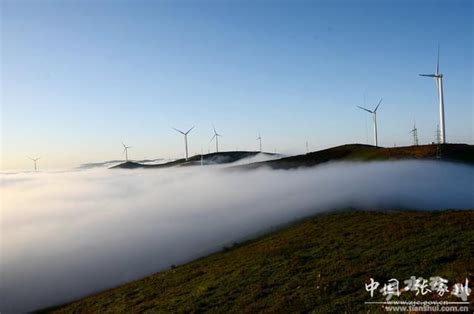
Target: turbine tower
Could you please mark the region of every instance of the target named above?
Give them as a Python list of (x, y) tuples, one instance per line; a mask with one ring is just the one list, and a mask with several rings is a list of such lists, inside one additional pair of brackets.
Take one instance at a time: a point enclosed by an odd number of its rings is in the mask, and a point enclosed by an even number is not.
[(38, 161), (41, 157), (34, 158), (28, 157), (28, 158), (34, 162), (34, 170), (36, 173), (37, 169), (37, 159)]
[(440, 129), (440, 128), (438, 124), (435, 132), (435, 143), (437, 144), (441, 144)]
[(214, 139), (215, 137), (216, 147), (216, 152), (219, 152), (218, 147), (218, 137), (222, 137), (222, 135), (218, 134), (214, 126), (213, 125), (214, 135), (211, 139), (210, 141), (211, 143)]
[(262, 152), (262, 139), (260, 133), (259, 134), (259, 135), (257, 139), (255, 139), (259, 141), (259, 151)]
[(126, 159), (127, 162), (128, 160), (128, 149), (133, 147), (129, 146), (126, 146), (122, 141), (123, 148), (124, 146), (124, 151)]
[(174, 128), (173, 129), (180, 133), (184, 135), (185, 149), (185, 157), (187, 161), (188, 159), (188, 147), (187, 136), (194, 128), (194, 126), (191, 128), (186, 132), (184, 132), (178, 129)]
[(411, 134), (412, 132), (413, 136), (413, 140), (414, 146), (418, 146), (419, 144), (417, 130), (416, 125), (415, 123), (413, 129), (408, 133)]
[(374, 127), (374, 143), (376, 147), (378, 146), (378, 142), (377, 127), (377, 123), (376, 118), (377, 110), (381, 103), (383, 99), (382, 97), (379, 102), (373, 111), (362, 107), (358, 106), (357, 107), (368, 112), (372, 114)]
[(440, 48), (438, 44), (438, 51), (436, 71), (434, 74), (418, 74), (421, 76), (434, 78), (436, 83), (439, 102), (440, 125), (440, 143), (442, 144), (446, 143), (445, 123), (444, 110), (444, 104), (443, 81), (443, 74), (439, 72), (439, 52)]

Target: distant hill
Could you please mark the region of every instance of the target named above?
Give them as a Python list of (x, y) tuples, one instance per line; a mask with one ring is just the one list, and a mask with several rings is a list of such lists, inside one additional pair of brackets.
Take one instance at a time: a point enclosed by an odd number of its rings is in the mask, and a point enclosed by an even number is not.
[[(191, 262), (106, 291), (101, 292), (71, 303), (41, 311), (57, 313), (211, 313), (367, 313), (385, 313), (380, 305), (365, 305), (366, 301), (385, 301), (383, 295), (377, 291), (372, 300), (364, 285), (371, 277), (382, 284), (391, 278), (397, 278), (403, 286), (403, 281), (415, 275), (427, 279), (431, 276), (440, 276), (449, 280), (449, 287), (468, 278), (470, 283), (474, 282), (474, 210), (463, 211), (407, 212), (345, 212), (319, 215), (284, 229), (245, 243), (235, 245), (220, 252)], [(460, 301), (448, 292), (441, 298), (432, 294), (415, 296), (414, 292), (408, 291), (393, 299), (411, 301), (427, 300)], [(470, 312), (474, 310), (474, 293), (470, 293)]]
[[(259, 156), (265, 157), (280, 156), (275, 154), (269, 153), (252, 152), (242, 151), (231, 151), (227, 152), (222, 152), (206, 154), (202, 155), (203, 165), (207, 165), (224, 164), (232, 163), (246, 159)], [(201, 155), (196, 155), (191, 157), (186, 160), (184, 158), (160, 164), (148, 164), (132, 161), (125, 162), (111, 167), (111, 169), (116, 168), (128, 169), (143, 168), (165, 168), (181, 166), (194, 166), (201, 165)]]
[(422, 145), (418, 146), (396, 147), (385, 148), (359, 144), (349, 144), (301, 155), (288, 157), (270, 161), (260, 162), (242, 166), (239, 168), (250, 169), (254, 169), (260, 167), (265, 166), (275, 169), (288, 169), (302, 167), (311, 167), (323, 163), (333, 161), (368, 161), (389, 160), (412, 159), (436, 159), (474, 164), (474, 146), (465, 144)]
[[(115, 165), (124, 163), (124, 161), (122, 160), (112, 160), (108, 161), (92, 163), (89, 163), (83, 164), (76, 168), (81, 169), (104, 168), (108, 168)], [(170, 162), (170, 160), (160, 159), (146, 159), (142, 160), (139, 160), (133, 161), (134, 163), (145, 164), (159, 164), (163, 163)]]

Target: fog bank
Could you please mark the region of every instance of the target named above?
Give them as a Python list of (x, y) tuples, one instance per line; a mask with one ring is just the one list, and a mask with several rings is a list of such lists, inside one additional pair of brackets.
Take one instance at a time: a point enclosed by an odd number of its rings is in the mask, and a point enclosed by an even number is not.
[(31, 310), (64, 302), (143, 276), (215, 250), (267, 228), (318, 212), (349, 207), (372, 209), (406, 208), (417, 209), (474, 208), (474, 167), (437, 161), (398, 161), (365, 163), (333, 163), (309, 169), (285, 170), (226, 171), (218, 167), (182, 167), (178, 169), (111, 170), (99, 169), (54, 173), (23, 173), (0, 175), (1, 207), (1, 225), (0, 238), (1, 250), (0, 309), (1, 313)]

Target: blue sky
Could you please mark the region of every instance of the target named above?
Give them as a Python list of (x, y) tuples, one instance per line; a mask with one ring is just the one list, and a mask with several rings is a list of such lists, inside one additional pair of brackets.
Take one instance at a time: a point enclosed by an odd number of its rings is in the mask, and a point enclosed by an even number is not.
[(264, 150), (291, 153), (304, 152), (306, 140), (312, 150), (348, 143), (372, 143), (371, 116), (355, 107), (365, 103), (369, 108), (385, 97), (378, 115), (379, 144), (383, 146), (411, 144), (410, 130), (415, 119), (422, 144), (433, 141), (438, 120), (438, 107), (434, 80), (419, 77), (417, 73), (431, 73), (435, 70), (437, 44), (441, 43), (441, 70), (444, 75), (447, 142), (473, 143), (473, 5), (470, 1), (149, 1), (12, 1), (1, 1), (1, 93), (2, 169), (31, 168), (27, 155), (43, 155), (39, 165), (44, 168), (63, 168), (89, 162), (123, 158), (121, 142), (131, 145), (131, 159), (183, 157), (183, 138), (170, 127), (185, 129), (196, 126), (189, 136), (190, 153), (208, 152), (213, 123), (223, 136), (219, 144), (223, 150), (256, 150), (258, 132), (262, 134)]

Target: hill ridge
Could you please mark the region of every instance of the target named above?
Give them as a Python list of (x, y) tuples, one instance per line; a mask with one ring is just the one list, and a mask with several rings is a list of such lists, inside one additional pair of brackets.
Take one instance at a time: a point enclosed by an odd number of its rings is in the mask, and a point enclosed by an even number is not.
[(378, 147), (362, 144), (347, 144), (305, 154), (287, 157), (275, 160), (254, 163), (247, 165), (239, 166), (240, 169), (254, 169), (265, 166), (274, 169), (290, 169), (302, 167), (310, 167), (332, 161), (372, 161), (395, 160), (411, 159), (426, 160), (436, 160), (460, 162), (468, 164), (474, 164), (474, 146), (466, 144), (454, 144), (407, 146), (395, 147)]

